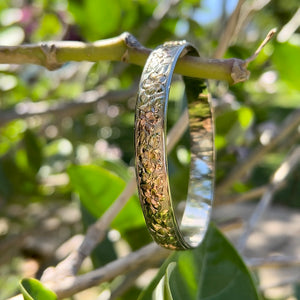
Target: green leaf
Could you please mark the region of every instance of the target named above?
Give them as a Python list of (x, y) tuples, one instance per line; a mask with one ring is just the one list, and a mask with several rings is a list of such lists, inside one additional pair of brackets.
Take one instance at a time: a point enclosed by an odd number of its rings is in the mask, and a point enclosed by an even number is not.
[(173, 299), (170, 287), (169, 282), (170, 275), (174, 269), (176, 265), (176, 263), (175, 262), (171, 262), (167, 267), (165, 273), (165, 274), (161, 279), (159, 283), (155, 289), (153, 295), (153, 299), (156, 300), (164, 299), (165, 300), (173, 300)]
[(176, 266), (176, 264), (177, 263), (173, 262), (169, 264), (166, 270), (165, 277), (166, 279), (164, 283), (164, 299), (169, 300), (173, 300), (170, 284), (170, 277), (172, 273)]
[(216, 134), (215, 137), (215, 144), (216, 150), (219, 150), (225, 147), (227, 143), (226, 138), (223, 136)]
[(279, 74), (279, 77), (287, 83), (289, 87), (299, 90), (300, 88), (299, 84), (300, 72), (299, 64), (296, 62), (299, 60), (300, 46), (291, 44), (287, 42), (282, 44), (278, 43), (272, 56), (272, 60)]
[(136, 1), (120, 0), (119, 1), (119, 6), (121, 6), (122, 14), (122, 30), (125, 31), (129, 31), (133, 29), (135, 24), (138, 20), (139, 16), (138, 6)]
[[(175, 252), (167, 259), (154, 279), (144, 292), (140, 295), (139, 300), (153, 299), (157, 285), (164, 276), (165, 284), (168, 284), (172, 299), (175, 300), (203, 299), (208, 300), (258, 300), (259, 298), (256, 288), (251, 275), (236, 250), (214, 225), (210, 225), (208, 232), (204, 241), (199, 247), (192, 250)], [(176, 266), (173, 264), (168, 271), (168, 267), (175, 262)]]
[(216, 132), (220, 135), (226, 135), (231, 129), (235, 124), (238, 118), (237, 111), (235, 110), (231, 110), (223, 113), (216, 117)]
[(49, 13), (44, 13), (43, 16), (37, 29), (33, 35), (34, 40), (38, 41), (41, 40), (46, 40), (53, 39), (59, 36), (60, 35), (63, 28), (58, 18), (55, 14)]
[[(180, 201), (186, 197), (188, 189), (189, 171), (189, 165), (182, 164), (179, 160), (178, 157), (178, 153), (175, 149), (175, 151), (171, 151), (171, 152), (168, 158), (168, 167), (170, 184), (172, 192), (172, 198), (176, 203)], [(189, 160), (188, 156), (186, 160)], [(186, 154), (189, 155), (188, 151)]]
[[(36, 181), (36, 177), (30, 169), (28, 173), (28, 167), (24, 151), (22, 148), (15, 153), (11, 153), (1, 158), (1, 168), (0, 172), (2, 172), (1, 176), (5, 178), (1, 185), (7, 184), (6, 188), (1, 190), (1, 192), (4, 192), (3, 196), (8, 198), (13, 197), (17, 195), (22, 195), (23, 197), (27, 196), (37, 194), (38, 189), (38, 185)], [(25, 160), (25, 164), (21, 165), (18, 160), (17, 155), (18, 157), (20, 152), (24, 153)]]
[(27, 158), (28, 166), (35, 172), (37, 172), (41, 166), (43, 161), (42, 148), (37, 137), (32, 131), (28, 129), (28, 130), (25, 131), (24, 136), (24, 144)]
[(122, 160), (101, 160), (96, 163), (101, 167), (113, 173), (125, 181), (126, 181), (130, 180), (131, 176), (127, 166)]
[(252, 123), (254, 116), (253, 111), (248, 107), (241, 107), (238, 111), (238, 119), (240, 124), (243, 129), (247, 129)]
[(24, 300), (56, 300), (57, 298), (56, 294), (54, 292), (47, 288), (43, 286), (41, 282), (35, 279), (31, 278), (27, 279), (25, 279), (21, 280), (20, 285), (21, 292), (24, 298)]
[(108, 1), (104, 0), (88, 0), (80, 2), (69, 1), (69, 10), (73, 15), (77, 24), (79, 24), (84, 34), (87, 38), (91, 40), (100, 39), (108, 36), (112, 34), (119, 28), (121, 19), (121, 8), (120, 4), (118, 0), (112, 0)]
[[(98, 166), (88, 165), (83, 166), (71, 166), (68, 170), (71, 184), (80, 197), (80, 200), (84, 206), (94, 217), (99, 218), (118, 197), (125, 187), (125, 182), (120, 178), (114, 174)], [(122, 232), (130, 228), (138, 227), (145, 223), (140, 207), (137, 196), (133, 195), (112, 223), (112, 227)]]
[(0, 129), (0, 155), (2, 155), (8, 152), (11, 146), (12, 147), (13, 146), (22, 139), (24, 130), (26, 129), (26, 125), (23, 120), (16, 120), (10, 122)]
[(121, 15), (120, 5), (118, 0), (109, 0), (111, 1), (104, 0), (100, 0), (96, 1), (92, 0), (83, 1), (86, 3), (86, 11), (89, 17), (88, 23), (97, 28), (99, 28), (99, 33), (103, 36), (108, 35), (115, 31), (118, 27)]
[(145, 225), (145, 223), (144, 222), (141, 226), (128, 229), (122, 233), (122, 237), (129, 245), (132, 251), (133, 251), (137, 250), (153, 241), (150, 235), (148, 230)]
[(10, 196), (12, 192), (12, 187), (10, 182), (8, 178), (7, 177), (3, 164), (3, 160), (4, 159), (0, 158), (0, 195), (6, 198)]

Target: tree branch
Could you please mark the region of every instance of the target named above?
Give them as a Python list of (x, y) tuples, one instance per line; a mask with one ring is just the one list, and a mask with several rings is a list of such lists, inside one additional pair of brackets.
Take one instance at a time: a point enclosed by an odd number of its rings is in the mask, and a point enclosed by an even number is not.
[(265, 154), (269, 152), (273, 149), (294, 130), (299, 126), (300, 120), (300, 109), (297, 109), (290, 114), (283, 122), (280, 127), (280, 130), (272, 139), (267, 145), (261, 145), (254, 149), (247, 158), (235, 167), (233, 169), (226, 177), (226, 179), (217, 186), (216, 193), (219, 197), (226, 192), (227, 189), (231, 187), (234, 182), (241, 179), (246, 173), (251, 171), (254, 166), (263, 158)]
[(275, 193), (280, 187), (282, 182), (284, 182), (288, 175), (290, 175), (299, 162), (300, 160), (300, 146), (297, 146), (292, 152), (284, 161), (272, 176), (271, 183), (254, 210), (254, 211), (250, 217), (248, 222), (237, 244), (237, 248), (241, 254), (244, 251), (247, 241), (250, 235), (253, 231), (263, 215), (270, 204)]
[(92, 108), (96, 104), (101, 101), (108, 100), (110, 103), (119, 101), (125, 98), (128, 98), (135, 95), (137, 88), (135, 84), (134, 86), (126, 90), (113, 91), (104, 93), (101, 94), (99, 91), (87, 91), (81, 94), (79, 98), (74, 101), (70, 102), (57, 101), (57, 103), (50, 105), (48, 101), (32, 102), (22, 102), (17, 104), (13, 109), (0, 111), (0, 127), (13, 120), (18, 119), (24, 119), (29, 118), (33, 116), (54, 115), (57, 117), (68, 116), (73, 115), (88, 109)]
[(78, 248), (71, 252), (72, 253), (55, 267), (51, 267), (46, 269), (41, 279), (43, 281), (55, 281), (57, 277), (66, 277), (75, 275), (78, 271), (84, 259), (91, 254), (92, 251), (100, 241), (102, 241), (109, 227), (111, 222), (123, 208), (127, 201), (133, 194), (135, 192), (136, 186), (135, 178), (132, 178), (127, 185), (123, 191), (119, 196), (113, 203), (105, 212), (102, 217), (89, 227), (85, 236), (82, 242)]
[(290, 257), (279, 255), (275, 255), (277, 256), (271, 256), (264, 258), (246, 258), (244, 257), (245, 262), (247, 266), (253, 269), (264, 267), (269, 267), (273, 268), (276, 267), (278, 268), (283, 267), (300, 265), (300, 257), (294, 256)]
[(298, 8), (298, 9), (291, 19), (284, 25), (279, 33), (278, 32), (277, 40), (282, 43), (288, 41), (289, 39), (298, 28), (300, 25), (300, 8)]
[[(131, 253), (125, 257), (119, 259), (109, 263), (102, 267), (85, 274), (77, 276), (58, 276), (50, 281), (44, 281), (43, 283), (55, 292), (60, 299), (72, 296), (76, 293), (86, 289), (100, 284), (100, 283), (109, 281), (118, 276), (129, 272), (133, 270), (137, 270), (146, 264), (156, 265), (160, 261), (168, 256), (172, 252), (159, 246), (155, 243), (152, 243), (136, 251)], [(22, 295), (18, 295), (8, 300), (23, 299)]]
[(243, 225), (243, 220), (240, 218), (235, 218), (225, 221), (223, 221), (219, 223), (217, 223), (218, 228), (224, 233), (241, 228)]
[[(101, 60), (118, 61), (135, 64), (143, 66), (151, 50), (142, 46), (132, 34), (126, 32), (117, 37), (104, 40), (97, 41), (93, 43), (86, 43), (74, 41), (64, 41), (50, 42), (33, 45), (9, 46), (0, 46), (0, 63), (11, 64), (35, 64), (43, 66), (50, 70), (54, 70), (60, 67), (65, 63), (69, 61), (84, 61), (84, 60), (96, 62)], [(214, 59), (186, 56), (178, 60), (175, 72), (192, 77), (206, 78), (220, 80), (224, 80), (232, 84), (246, 80), (249, 74), (244, 60), (234, 58), (228, 59)]]
[(239, 17), (235, 25), (234, 32), (233, 30), (232, 35), (231, 42), (236, 40), (238, 34), (246, 25), (250, 23), (250, 19), (256, 12), (260, 11), (267, 5), (272, 1), (270, 0), (255, 0), (253, 1), (249, 1), (244, 5), (242, 5), (240, 10)]
[(160, 1), (154, 10), (152, 15), (151, 17), (143, 27), (139, 31), (138, 35), (141, 42), (144, 43), (148, 41), (153, 33), (158, 29), (161, 23), (172, 8), (176, 7), (180, 2), (180, 0), (172, 0), (168, 1)]
[(256, 59), (256, 58), (259, 54), (265, 45), (272, 39), (275, 34), (277, 30), (276, 28), (272, 28), (274, 29), (270, 30), (266, 37), (263, 41), (259, 46), (253, 55), (245, 60), (246, 64), (248, 64), (254, 60)]
[(71, 296), (78, 292), (99, 284), (103, 282), (109, 281), (121, 274), (130, 273), (130, 271), (137, 270), (137, 271), (145, 265), (150, 266), (157, 265), (157, 263), (166, 258), (171, 252), (171, 251), (159, 246), (155, 243), (152, 243), (124, 257), (114, 261), (104, 266), (83, 275), (75, 276), (69, 275), (69, 276), (58, 274), (53, 278), (51, 277), (49, 281), (46, 277), (43, 279), (43, 283), (54, 291), (57, 295), (59, 299)]
[(91, 287), (103, 282), (109, 281), (117, 276), (128, 272), (141, 266), (145, 263), (151, 261), (155, 263), (165, 258), (169, 255), (170, 251), (158, 246), (157, 244), (152, 243), (136, 251), (131, 253), (127, 256), (119, 259), (108, 264), (103, 267), (94, 270), (90, 272), (83, 275), (76, 276), (72, 276), (60, 278), (56, 278), (55, 282), (51, 281), (50, 283), (45, 282), (45, 284), (51, 288), (57, 295), (59, 299), (71, 296), (76, 293), (80, 291)]
[(252, 200), (259, 197), (263, 195), (266, 190), (268, 189), (268, 185), (263, 185), (265, 186), (261, 186), (248, 191), (241, 194), (235, 195), (231, 195), (223, 197), (217, 197), (214, 202), (214, 206), (226, 205), (231, 204), (238, 203), (246, 201)]
[[(299, 275), (297, 275), (292, 277), (286, 278), (284, 278), (274, 283), (268, 284), (269, 285), (264, 285), (259, 287), (259, 290), (263, 292), (264, 291), (268, 289), (276, 288), (284, 286), (293, 285), (299, 283)], [(292, 297), (291, 299), (293, 299)]]
[(237, 27), (237, 24), (240, 18), (241, 8), (245, 0), (239, 0), (235, 8), (235, 9), (228, 20), (228, 21), (224, 30), (222, 31), (222, 35), (220, 36), (220, 40), (216, 49), (214, 53), (213, 57), (217, 58), (221, 58), (223, 57), (233, 38)]

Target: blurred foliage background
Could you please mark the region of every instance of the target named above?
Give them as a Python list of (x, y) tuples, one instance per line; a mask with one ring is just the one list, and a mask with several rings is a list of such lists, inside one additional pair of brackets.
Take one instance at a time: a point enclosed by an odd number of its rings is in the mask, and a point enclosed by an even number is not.
[[(86, 62), (68, 63), (56, 71), (49, 71), (36, 65), (0, 65), (0, 273), (0, 299), (4, 299), (17, 292), (17, 284), (20, 278), (40, 275), (46, 267), (59, 261), (64, 250), (58, 247), (72, 236), (84, 233), (87, 226), (100, 217), (121, 191), (133, 173), (133, 130), (135, 98), (141, 67), (122, 63), (101, 61), (96, 63)], [(218, 44), (225, 22), (237, 4), (236, 0), (225, 1), (219, 0), (152, 1), (100, 0), (1, 0), (0, 5), (0, 45), (15, 45), (52, 40), (76, 40), (88, 42), (115, 36), (127, 30), (135, 35), (140, 42), (151, 49), (167, 40), (186, 39), (195, 45), (204, 57), (211, 57)], [(217, 184), (258, 145), (266, 145), (280, 128), (284, 119), (299, 106), (300, 50), (300, 33), (299, 28), (285, 34), (281, 32), (282, 27), (289, 22), (299, 7), (299, 0), (274, 1), (246, 1), (246, 7), (258, 3), (264, 8), (251, 11), (242, 26), (242, 30), (226, 53), (225, 58), (235, 57), (245, 59), (252, 54), (271, 28), (277, 27), (279, 32), (277, 38), (267, 45), (259, 56), (250, 66), (251, 76), (248, 81), (230, 87), (224, 82), (210, 82), (211, 93), (216, 114)], [(146, 244), (151, 241), (144, 224), (137, 197), (133, 196), (112, 224), (112, 228), (102, 246), (95, 250), (91, 262), (85, 265), (86, 270), (102, 265)], [(292, 148), (299, 143), (299, 128), (269, 153), (244, 177), (234, 183), (229, 193), (241, 194), (269, 182), (269, 178)], [(184, 198), (187, 186), (189, 157), (188, 136), (184, 136), (169, 157), (169, 168), (174, 198), (180, 201)], [(275, 198), (277, 204), (299, 210), (300, 170), (298, 167)], [(170, 97), (168, 126), (172, 126), (185, 107), (182, 82), (176, 79)], [(135, 299), (139, 292), (138, 285), (127, 292), (121, 299)], [(92, 297), (108, 287), (102, 286), (90, 292)]]

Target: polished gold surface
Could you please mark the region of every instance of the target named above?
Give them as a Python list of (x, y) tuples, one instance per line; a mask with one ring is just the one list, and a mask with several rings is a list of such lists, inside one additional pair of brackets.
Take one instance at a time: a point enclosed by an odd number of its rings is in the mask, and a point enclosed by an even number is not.
[(140, 200), (147, 226), (152, 236), (157, 243), (166, 248), (179, 250), (192, 248), (200, 244), (206, 231), (210, 217), (210, 212), (213, 199), (214, 179), (214, 158), (213, 125), (211, 110), (204, 80), (184, 77), (188, 102), (191, 145), (191, 166), (189, 187), (185, 210), (179, 227), (172, 205), (169, 183), (166, 150), (166, 121), (167, 105), (172, 76), (177, 61), (180, 56), (187, 54), (198, 56), (197, 51), (189, 43), (182, 42), (169, 42), (155, 49), (149, 57), (144, 68), (140, 83), (136, 109), (135, 133), (136, 169), (137, 183)]

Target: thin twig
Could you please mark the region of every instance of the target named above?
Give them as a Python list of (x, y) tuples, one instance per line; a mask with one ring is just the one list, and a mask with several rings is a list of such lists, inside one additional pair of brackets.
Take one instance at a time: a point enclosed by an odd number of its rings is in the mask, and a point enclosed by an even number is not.
[(278, 41), (283, 43), (284, 42), (288, 41), (289, 39), (298, 28), (299, 28), (300, 24), (300, 8), (298, 8), (298, 9), (291, 19), (284, 25), (279, 33), (278, 32), (277, 39)]
[(217, 224), (219, 229), (224, 233), (226, 233), (226, 232), (242, 228), (243, 224), (243, 222), (241, 218), (234, 218), (227, 221), (223, 221), (223, 222)]
[(238, 21), (236, 25), (235, 31), (233, 33), (232, 37), (232, 41), (236, 41), (238, 34), (245, 26), (251, 22), (251, 18), (259, 11), (260, 11), (267, 5), (272, 1), (270, 0), (255, 0), (250, 2), (252, 2), (253, 3), (248, 3), (251, 1), (249, 1), (244, 5), (242, 6)]
[(157, 6), (154, 10), (152, 16), (149, 21), (145, 24), (139, 32), (138, 37), (139, 35), (139, 39), (142, 43), (146, 43), (149, 39), (153, 33), (160, 25), (163, 20), (173, 7), (174, 7), (181, 2), (178, 0), (171, 0), (169, 1), (159, 1)]
[[(223, 197), (223, 198), (220, 197), (214, 200), (214, 206), (228, 205), (238, 203), (249, 201), (256, 199), (260, 197), (265, 193), (272, 183), (267, 184), (253, 189), (248, 191), (241, 194), (235, 194)], [(285, 182), (281, 182), (277, 187), (277, 190), (284, 188), (287, 184)]]
[(156, 263), (169, 255), (170, 251), (160, 247), (156, 244), (152, 243), (136, 251), (131, 253), (127, 256), (114, 261), (98, 269), (92, 271), (83, 275), (58, 278), (54, 281), (49, 282), (45, 284), (51, 288), (57, 295), (59, 299), (71, 296), (76, 293), (80, 291), (91, 287), (99, 284), (103, 282), (109, 281), (117, 276), (128, 272), (141, 266), (145, 263), (151, 261), (154, 263)]
[(250, 172), (257, 163), (261, 161), (265, 154), (269, 152), (273, 149), (288, 136), (299, 126), (300, 120), (300, 109), (297, 109), (290, 114), (283, 122), (280, 127), (281, 128), (277, 133), (267, 145), (261, 145), (256, 148), (252, 151), (248, 157), (235, 167), (230, 172), (223, 181), (217, 186), (216, 193), (219, 197), (224, 196), (227, 189), (229, 189), (236, 180), (241, 180), (245, 174)]
[[(157, 263), (167, 257), (172, 251), (163, 248), (154, 243), (152, 243), (136, 251), (131, 253), (125, 257), (119, 259), (109, 263), (102, 267), (85, 274), (77, 276), (59, 276), (48, 282), (44, 282), (44, 284), (54, 291), (57, 295), (59, 299), (69, 297), (80, 291), (84, 290), (93, 286), (99, 285), (100, 283), (109, 281), (118, 276), (139, 268), (145, 264), (157, 265)], [(24, 299), (21, 295), (18, 295), (8, 300)]]
[(231, 42), (235, 31), (237, 26), (238, 21), (240, 17), (241, 8), (245, 0), (239, 0), (235, 8), (235, 9), (229, 18), (227, 24), (225, 28), (220, 36), (220, 39), (217, 48), (214, 53), (213, 56), (215, 58), (222, 58), (230, 45)]
[(169, 132), (167, 138), (167, 152), (169, 153), (173, 148), (182, 136), (187, 129), (188, 125), (188, 110), (186, 109), (182, 114), (178, 120)]
[(234, 194), (235, 195), (229, 195), (224, 197), (220, 197), (216, 198), (214, 202), (214, 206), (233, 204), (248, 201), (255, 199), (263, 195), (266, 190), (267, 190), (269, 185), (264, 185), (260, 187), (258, 187), (238, 195)]
[(58, 247), (55, 252), (55, 257), (56, 261), (60, 261), (67, 257), (71, 252), (80, 247), (84, 239), (84, 237), (82, 234), (79, 234), (75, 235), (70, 238)]
[(292, 256), (292, 257), (280, 255), (281, 256), (277, 255), (275, 256), (271, 256), (263, 258), (250, 258), (244, 257), (244, 260), (248, 267), (253, 269), (265, 267), (263, 268), (277, 268), (300, 265), (300, 257), (298, 256)]
[(5, 125), (6, 123), (16, 119), (24, 119), (36, 116), (53, 115), (57, 117), (68, 116), (76, 114), (95, 106), (98, 102), (106, 100), (111, 103), (119, 101), (133, 96), (136, 92), (137, 86), (133, 85), (134, 86), (126, 90), (117, 91), (113, 91), (102, 94), (97, 91), (87, 91), (81, 94), (79, 98), (74, 101), (65, 103), (58, 100), (56, 104), (50, 105), (48, 101), (32, 102), (23, 102), (19, 103), (11, 110), (4, 111), (0, 111), (0, 127)]
[[(258, 0), (254, 1), (250, 4), (246, 1), (240, 0), (237, 5), (234, 11), (230, 17), (227, 23), (226, 29), (222, 33), (220, 37), (220, 45), (216, 51), (214, 57), (218, 58), (222, 57), (231, 43), (235, 42), (239, 34), (245, 26), (245, 25), (250, 23), (249, 19), (255, 12), (259, 11), (271, 1), (269, 0)], [(222, 48), (222, 43), (226, 44), (226, 49)]]
[(272, 39), (275, 34), (277, 30), (276, 28), (272, 28), (268, 33), (266, 37), (263, 41), (259, 46), (255, 52), (252, 56), (245, 60), (245, 62), (247, 65), (254, 60), (255, 60), (258, 55), (268, 42)]
[[(51, 278), (50, 280), (44, 279), (43, 283), (54, 291), (57, 295), (59, 299), (69, 297), (80, 291), (84, 290), (93, 286), (99, 285), (100, 283), (109, 281), (119, 275), (126, 274), (133, 270), (137, 270), (146, 264), (147, 265), (156, 266), (159, 262), (167, 257), (172, 252), (159, 246), (155, 243), (152, 243), (124, 257), (109, 263), (103, 267), (94, 270), (88, 273), (82, 275), (76, 276), (71, 275), (67, 276), (58, 274), (55, 278)], [(11, 298), (10, 300), (21, 299), (23, 298)]]
[(253, 231), (261, 219), (263, 215), (269, 206), (272, 200), (274, 195), (281, 183), (285, 181), (288, 175), (290, 175), (300, 160), (300, 146), (297, 146), (280, 166), (273, 175), (271, 180), (271, 184), (264, 194), (259, 202), (255, 208), (247, 223), (245, 228), (239, 239), (237, 244), (237, 248), (241, 254), (244, 251), (247, 241), (250, 235)]
[(296, 276), (291, 277), (287, 278), (284, 278), (277, 282), (266, 285), (260, 286), (259, 289), (260, 291), (264, 291), (269, 289), (276, 288), (284, 286), (294, 285), (295, 283), (299, 283), (300, 281), (300, 276), (298, 275)]
[(120, 195), (113, 203), (105, 212), (102, 217), (89, 227), (83, 241), (77, 249), (71, 253), (68, 257), (58, 264), (55, 268), (53, 267), (46, 269), (41, 279), (43, 281), (48, 281), (55, 280), (58, 276), (62, 277), (75, 275), (78, 271), (84, 259), (89, 256), (92, 251), (100, 241), (102, 241), (112, 221), (122, 209), (128, 200), (133, 194), (135, 192), (136, 186), (135, 178), (132, 178), (126, 186)]

